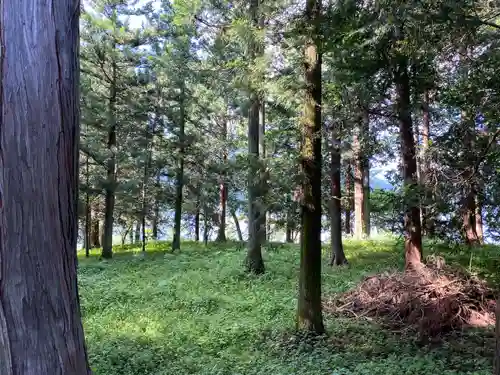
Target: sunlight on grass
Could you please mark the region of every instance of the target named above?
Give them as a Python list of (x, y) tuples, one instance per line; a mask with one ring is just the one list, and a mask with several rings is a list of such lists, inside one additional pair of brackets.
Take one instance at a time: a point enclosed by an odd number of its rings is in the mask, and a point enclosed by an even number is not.
[[(134, 256), (135, 248), (119, 249), (113, 261), (99, 262), (97, 250), (89, 260), (80, 252), (79, 278), (83, 317), (91, 364), (96, 375), (163, 375), (204, 374), (208, 375), (259, 374), (398, 374), (489, 374), (491, 366), (490, 342), (482, 331), (468, 345), (461, 338), (437, 348), (420, 347), (410, 338), (405, 339), (369, 324), (342, 319), (326, 321), (330, 336), (325, 343), (288, 345), (285, 336), (294, 328), (299, 260), (297, 246), (287, 245), (265, 252), (267, 273), (260, 278), (243, 273), (244, 250), (235, 245), (204, 248), (191, 243), (186, 244), (180, 254), (164, 256), (162, 251), (170, 247), (164, 243), (154, 243), (145, 259)], [(397, 241), (346, 241), (346, 252), (351, 266), (333, 269), (327, 266), (328, 248), (324, 249), (325, 258), (323, 291), (325, 295), (344, 291), (352, 287), (366, 275), (402, 267), (402, 249)], [(455, 262), (464, 263), (465, 250), (455, 251), (435, 246), (431, 251), (443, 253)], [(491, 251), (498, 257), (499, 250), (479, 251), (478, 256), (492, 258)], [(491, 262), (476, 260), (475, 268)]]

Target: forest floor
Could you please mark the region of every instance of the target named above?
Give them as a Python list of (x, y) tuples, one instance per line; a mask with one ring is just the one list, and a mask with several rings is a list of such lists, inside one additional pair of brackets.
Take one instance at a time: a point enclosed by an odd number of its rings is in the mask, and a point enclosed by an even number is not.
[[(146, 256), (142, 257), (138, 249), (118, 248), (112, 261), (99, 261), (95, 254), (89, 259), (80, 256), (79, 279), (83, 318), (91, 366), (96, 375), (239, 375), (284, 374), (334, 375), (473, 374), (491, 374), (494, 343), (493, 328), (477, 329), (445, 337), (441, 343), (424, 345), (412, 336), (385, 330), (371, 321), (325, 315), (328, 337), (313, 341), (297, 341), (292, 334), (295, 320), (299, 255), (297, 245), (288, 245), (265, 250), (266, 274), (257, 278), (243, 272), (244, 249), (234, 244), (223, 245), (211, 244), (207, 247), (185, 242), (181, 254), (164, 254), (165, 243), (150, 244)], [(328, 253), (326, 248), (323, 277), (323, 295), (327, 297), (352, 289), (366, 276), (402, 268), (402, 244), (392, 241), (347, 241), (344, 246), (351, 266), (331, 269), (327, 264)], [(471, 251), (463, 248), (452, 248), (437, 244), (426, 244), (425, 254), (440, 254), (448, 264), (458, 264), (488, 280), (493, 287), (499, 285), (500, 248), (488, 246)]]

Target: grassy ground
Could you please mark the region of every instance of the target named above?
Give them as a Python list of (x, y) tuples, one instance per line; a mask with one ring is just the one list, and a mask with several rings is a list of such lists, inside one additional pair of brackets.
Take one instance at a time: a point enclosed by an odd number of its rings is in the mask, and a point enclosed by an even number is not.
[[(428, 374), (490, 374), (492, 365), (492, 330), (474, 332), (448, 340), (441, 346), (422, 346), (414, 341), (383, 330), (372, 324), (325, 317), (329, 338), (314, 343), (298, 345), (285, 334), (293, 330), (296, 305), (298, 263), (298, 250), (295, 246), (272, 249), (264, 253), (267, 271), (263, 277), (253, 277), (242, 273), (244, 250), (235, 245), (224, 247), (212, 245), (208, 249), (192, 244), (183, 244), (183, 253), (166, 256), (160, 251), (166, 244), (154, 244), (144, 259), (125, 248), (109, 262), (99, 262), (96, 257), (80, 260), (79, 277), (83, 317), (91, 365), (96, 375), (173, 375), (196, 374), (202, 375), (283, 374), (375, 375)], [(362, 242), (346, 242), (346, 253), (351, 264), (350, 268), (332, 269), (325, 265), (323, 282), (325, 295), (344, 291), (352, 287), (366, 275), (401, 267), (401, 246), (392, 241)], [(495, 283), (500, 250), (492, 247), (475, 251), (472, 259), (470, 251), (429, 245), (426, 250), (443, 254), (449, 263), (460, 263), (474, 272), (479, 272)]]

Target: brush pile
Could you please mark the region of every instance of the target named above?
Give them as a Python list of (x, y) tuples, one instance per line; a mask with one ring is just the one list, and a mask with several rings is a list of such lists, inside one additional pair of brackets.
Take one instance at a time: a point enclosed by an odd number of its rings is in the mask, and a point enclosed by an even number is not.
[(325, 302), (325, 312), (336, 315), (353, 316), (357, 318), (374, 319), (378, 322), (393, 329), (402, 330), (415, 330), (420, 337), (433, 338), (452, 331), (456, 331), (468, 327), (485, 327), (495, 324), (495, 309), (496, 305), (493, 290), (488, 287), (484, 281), (463, 271), (451, 268), (445, 264), (443, 258), (437, 257), (427, 258), (426, 266), (418, 270), (379, 275), (366, 278), (357, 288), (342, 295)]

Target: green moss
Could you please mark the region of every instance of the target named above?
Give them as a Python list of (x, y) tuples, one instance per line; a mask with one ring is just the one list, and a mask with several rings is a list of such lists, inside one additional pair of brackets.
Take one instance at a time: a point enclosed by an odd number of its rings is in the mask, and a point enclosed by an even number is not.
[[(79, 277), (83, 317), (91, 365), (96, 375), (156, 375), (211, 374), (216, 375), (259, 374), (398, 374), (489, 374), (492, 363), (491, 331), (479, 331), (451, 340), (438, 347), (420, 347), (410, 338), (404, 338), (367, 323), (325, 318), (329, 338), (311, 343), (294, 341), (287, 333), (292, 331), (296, 312), (299, 251), (295, 245), (285, 245), (268, 252), (264, 249), (266, 274), (260, 277), (246, 274), (243, 267), (245, 252), (235, 244), (211, 246), (207, 248), (191, 243), (183, 243), (182, 253), (165, 256), (161, 250), (170, 248), (166, 243), (150, 244), (147, 257), (136, 256), (139, 248), (116, 249), (114, 260), (99, 262), (97, 250), (89, 260), (80, 256)], [(402, 248), (396, 241), (346, 241), (345, 248), (351, 266), (331, 269), (327, 265), (328, 251), (325, 246), (324, 261), (323, 294), (343, 292), (352, 287), (366, 275), (402, 267)], [(489, 247), (475, 251), (471, 267), (486, 276), (492, 274), (500, 253), (498, 248)], [(434, 244), (427, 251), (442, 254), (452, 262), (469, 265), (470, 259), (466, 249), (453, 249)]]

